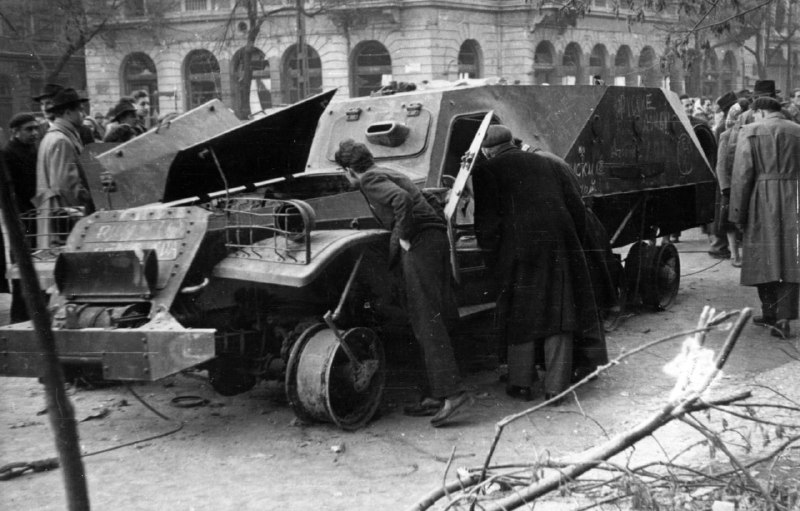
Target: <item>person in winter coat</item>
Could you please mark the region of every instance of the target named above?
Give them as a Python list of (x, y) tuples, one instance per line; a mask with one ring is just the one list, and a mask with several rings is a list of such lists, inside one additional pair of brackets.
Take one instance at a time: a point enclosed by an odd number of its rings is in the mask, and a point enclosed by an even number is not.
[(760, 96), (751, 106), (756, 122), (742, 127), (738, 135), (731, 182), (730, 221), (741, 227), (744, 233), (741, 285), (757, 287), (762, 306), (762, 316), (754, 318), (755, 323), (773, 328), (772, 335), (787, 339), (790, 334), (790, 320), (798, 318), (798, 294), (800, 279), (800, 250), (797, 243), (800, 238), (800, 147), (800, 126), (784, 117), (778, 99)]
[[(57, 92), (47, 110), (56, 117), (41, 142), (37, 156), (37, 194), (33, 201), (37, 208), (53, 211), (60, 210), (70, 215), (82, 215), (94, 212), (94, 206), (89, 190), (87, 179), (79, 161), (79, 157), (84, 148), (78, 130), (82, 126), (83, 114), (81, 104), (89, 100), (80, 97), (74, 89), (66, 88)], [(39, 218), (37, 225), (39, 248), (46, 248), (64, 241), (60, 236), (55, 235), (64, 229), (52, 218)]]
[(372, 154), (364, 144), (349, 139), (341, 142), (334, 160), (349, 172), (358, 185), (375, 217), (384, 228), (391, 231), (390, 246), (390, 267), (400, 263), (406, 290), (406, 308), (413, 332), (422, 350), (431, 394), (417, 405), (406, 410), (408, 415), (432, 415), (431, 424), (435, 427), (445, 424), (473, 402), (472, 396), (464, 390), (446, 324), (447, 320), (457, 318), (458, 314), (450, 282), (449, 246), (443, 214), (432, 207), (417, 187), (404, 174), (375, 165)]
[[(488, 130), (481, 149), (488, 159), (477, 166), (473, 174), (473, 187), (475, 195), (475, 227), (479, 246), (489, 253), (487, 261), (497, 276), (500, 288), (497, 304), (497, 323), (507, 344), (508, 376), (507, 394), (529, 400), (533, 394), (533, 385), (538, 378), (535, 367), (542, 351), (546, 375), (544, 381), (545, 398), (553, 397), (568, 387), (572, 376), (575, 339), (597, 328), (598, 316), (591, 280), (581, 241), (584, 237), (586, 215), (579, 191), (567, 175), (558, 168), (558, 161), (539, 152), (530, 153), (515, 147), (510, 129), (501, 125), (492, 125)], [(604, 359), (605, 350), (595, 356)]]

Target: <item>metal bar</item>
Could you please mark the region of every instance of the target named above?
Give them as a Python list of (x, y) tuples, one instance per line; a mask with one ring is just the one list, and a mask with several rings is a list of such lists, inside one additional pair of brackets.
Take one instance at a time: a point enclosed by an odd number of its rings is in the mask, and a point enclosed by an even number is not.
[(338, 320), (341, 315), (342, 308), (352, 286), (354, 280), (364, 256), (364, 251), (359, 256), (352, 270), (345, 287), (340, 298), (340, 300), (331, 318), (335, 321)]

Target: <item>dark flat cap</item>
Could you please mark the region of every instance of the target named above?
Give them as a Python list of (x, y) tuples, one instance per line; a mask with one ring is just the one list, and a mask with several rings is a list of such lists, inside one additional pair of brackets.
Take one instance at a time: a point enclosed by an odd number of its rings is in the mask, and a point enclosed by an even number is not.
[(737, 95), (733, 91), (729, 91), (720, 97), (716, 102), (722, 111), (727, 111), (734, 104), (735, 104), (738, 99)]
[(65, 88), (59, 84), (49, 83), (44, 86), (43, 91), (39, 95), (32, 98), (35, 101), (39, 102), (44, 99), (53, 97), (60, 91)]
[(511, 130), (503, 125), (490, 125), (487, 130), (485, 137), (480, 147), (492, 147), (504, 143), (511, 142), (513, 138)]
[(27, 123), (32, 122), (38, 122), (35, 116), (29, 113), (18, 113), (12, 117), (9, 123), (9, 128), (14, 129), (19, 127)]
[(66, 88), (57, 92), (52, 99), (53, 103), (45, 110), (48, 112), (61, 108), (79, 104), (85, 102), (89, 102), (88, 98), (83, 98), (72, 88)]

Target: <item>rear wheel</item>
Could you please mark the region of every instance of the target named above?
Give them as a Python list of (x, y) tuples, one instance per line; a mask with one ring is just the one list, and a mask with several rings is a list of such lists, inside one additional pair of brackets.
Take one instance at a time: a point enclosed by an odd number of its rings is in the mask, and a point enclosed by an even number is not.
[(632, 246), (625, 261), (625, 273), (628, 296), (635, 304), (640, 300), (642, 305), (657, 310), (663, 310), (673, 302), (677, 294), (680, 281), (680, 265), (679, 254), (674, 244), (668, 243), (657, 246), (649, 241), (639, 241)]

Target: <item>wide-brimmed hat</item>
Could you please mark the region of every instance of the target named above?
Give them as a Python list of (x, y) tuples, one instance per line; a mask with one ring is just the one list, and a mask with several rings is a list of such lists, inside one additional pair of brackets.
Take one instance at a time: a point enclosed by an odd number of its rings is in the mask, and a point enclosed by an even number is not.
[(38, 96), (32, 97), (33, 100), (39, 102), (44, 99), (53, 97), (60, 91), (64, 90), (63, 86), (59, 84), (47, 83), (42, 91)]
[(719, 107), (723, 112), (729, 109), (736, 103), (738, 99), (737, 95), (733, 91), (729, 91), (720, 97), (716, 102)]
[(52, 99), (52, 104), (47, 107), (46, 111), (50, 112), (54, 110), (90, 101), (86, 98), (82, 98), (74, 88), (66, 88), (57, 92)]
[(490, 125), (487, 130), (486, 134), (480, 147), (492, 147), (504, 143), (511, 142), (513, 138), (511, 130), (506, 126), (497, 124), (499, 125)]
[(774, 80), (757, 80), (755, 83), (753, 92), (751, 97), (768, 96), (774, 96), (782, 91), (776, 89)]
[(111, 112), (111, 117), (112, 121), (118, 121), (124, 114), (129, 113), (136, 113), (136, 109), (134, 105), (128, 101), (119, 101), (113, 108)]

